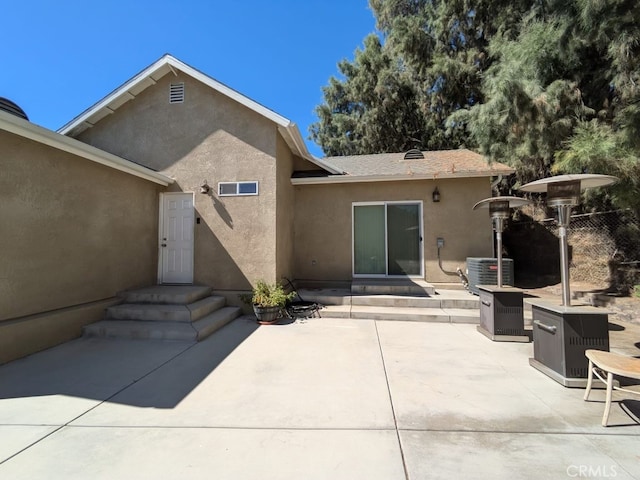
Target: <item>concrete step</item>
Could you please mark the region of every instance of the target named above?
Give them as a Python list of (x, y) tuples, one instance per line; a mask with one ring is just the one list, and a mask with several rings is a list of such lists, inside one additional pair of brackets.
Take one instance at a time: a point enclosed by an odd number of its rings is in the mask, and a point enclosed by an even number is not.
[(441, 298), (441, 308), (450, 309), (460, 309), (479, 310), (480, 303), (478, 297), (469, 295), (467, 298)]
[(171, 286), (161, 285), (120, 293), (125, 303), (106, 308), (104, 320), (84, 327), (84, 336), (116, 337), (120, 338), (189, 341), (200, 341), (241, 315), (242, 311), (239, 307), (227, 307), (225, 296), (211, 295), (212, 287), (202, 286)]
[(297, 292), (305, 301), (317, 302), (323, 305), (350, 305), (352, 295), (350, 290), (342, 289), (298, 289)]
[(84, 327), (83, 332), (85, 337), (121, 338), (141, 340), (161, 340), (184, 341), (197, 341), (198, 337), (198, 332), (194, 327), (192, 323), (178, 322), (145, 322), (133, 320), (103, 320)]
[(105, 320), (88, 325), (84, 329), (84, 335), (88, 337), (119, 338), (136, 339), (182, 341), (200, 341), (212, 334), (241, 315), (242, 311), (239, 307), (223, 307), (193, 322), (151, 321), (123, 320)]
[(367, 294), (410, 295), (432, 295), (436, 292), (432, 284), (420, 279), (392, 279), (386, 278), (384, 279), (353, 279), (351, 286), (351, 292), (354, 294)]
[(417, 308), (419, 307), (394, 307), (362, 306), (353, 306), (351, 310), (351, 318), (396, 321), (436, 322), (443, 323), (465, 323), (480, 324), (480, 316), (479, 311), (474, 311), (467, 309)]
[(430, 295), (360, 294), (356, 294), (346, 289), (321, 289), (301, 289), (297, 291), (304, 300), (317, 302), (325, 306), (319, 313), (325, 318), (345, 318), (431, 322), (462, 323), (480, 324), (479, 297), (471, 294), (464, 289), (440, 290)]
[(164, 322), (191, 322), (203, 317), (225, 305), (225, 301), (224, 297), (214, 296), (210, 296), (187, 305), (181, 304), (159, 304), (145, 303), (135, 304), (127, 303), (109, 307), (106, 311), (105, 319), (110, 320), (130, 320)]
[(351, 299), (351, 304), (354, 306), (374, 306), (399, 307), (440, 308), (441, 304), (440, 299), (429, 296), (407, 296), (385, 295), (354, 295)]
[(435, 288), (436, 292), (444, 290), (448, 291), (452, 290), (461, 291), (467, 291), (464, 285), (460, 280), (455, 282), (436, 282), (432, 283), (433, 287)]
[(306, 300), (317, 302), (325, 306), (336, 305), (352, 305), (390, 307), (446, 308), (451, 309), (464, 309), (479, 310), (479, 297), (472, 295), (465, 291), (449, 291), (429, 296), (387, 295), (355, 295), (345, 290), (299, 290), (300, 295)]
[(320, 311), (321, 317), (332, 318), (351, 318), (351, 305), (325, 305)]
[(208, 286), (186, 285), (157, 285), (139, 289), (121, 292), (117, 295), (123, 298), (125, 304), (138, 304), (143, 303), (185, 305), (193, 303), (211, 295), (212, 288)]
[(191, 312), (191, 317), (192, 321), (197, 320), (225, 306), (226, 304), (226, 299), (221, 296), (210, 296), (188, 305), (188, 308)]
[(197, 332), (197, 339), (198, 341), (202, 340), (240, 316), (242, 313), (242, 308), (227, 306), (219, 309), (192, 323)]
[(480, 324), (480, 314), (479, 309), (435, 308), (407, 307), (389, 307), (358, 305), (351, 306), (347, 305), (328, 305), (320, 311), (323, 318), (344, 318), (363, 319), (387, 321), (406, 321), (427, 322)]

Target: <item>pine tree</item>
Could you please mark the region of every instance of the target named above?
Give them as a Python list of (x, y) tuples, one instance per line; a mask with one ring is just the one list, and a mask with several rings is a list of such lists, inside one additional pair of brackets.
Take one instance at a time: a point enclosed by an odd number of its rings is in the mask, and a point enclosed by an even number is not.
[(311, 127), (311, 136), (329, 156), (402, 151), (412, 147), (435, 149), (466, 147), (476, 149), (491, 159), (512, 165), (518, 172), (510, 187), (557, 173), (608, 173), (621, 177), (620, 185), (596, 201), (640, 212), (640, 5), (636, 0), (369, 0), (376, 19), (377, 32), (365, 39), (363, 50), (357, 50), (353, 61), (339, 62), (341, 79), (333, 77), (324, 89), (324, 103), (316, 108), (320, 120)]
[(401, 151), (412, 147), (420, 143), (421, 128), (424, 121), (417, 100), (415, 86), (411, 80), (389, 54), (377, 35), (372, 34), (364, 40), (365, 50), (356, 50), (353, 63), (343, 59), (338, 65), (344, 80), (332, 77), (328, 86), (323, 88), (325, 103), (315, 108), (320, 121), (311, 126), (311, 138), (322, 147), (325, 155), (347, 155)]
[(469, 138), (464, 123), (446, 126), (449, 115), (461, 108), (467, 108), (482, 101), (481, 76), (489, 63), (486, 49), (491, 36), (500, 29), (511, 31), (515, 20), (528, 2), (496, 0), (472, 3), (468, 1), (388, 0), (371, 0), (370, 5), (376, 17), (379, 34), (366, 38), (364, 50), (357, 50), (353, 62), (344, 60), (338, 64), (343, 80), (333, 77), (324, 89), (324, 103), (315, 109), (320, 120), (311, 126), (311, 138), (319, 144), (327, 155), (400, 151), (413, 147), (428, 149), (457, 148), (466, 144)]

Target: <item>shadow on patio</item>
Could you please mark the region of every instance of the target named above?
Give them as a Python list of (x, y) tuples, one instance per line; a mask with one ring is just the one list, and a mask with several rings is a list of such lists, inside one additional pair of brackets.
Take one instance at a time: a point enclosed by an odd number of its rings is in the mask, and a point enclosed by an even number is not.
[[(58, 395), (91, 399), (135, 406), (168, 409), (173, 408), (193, 390), (260, 326), (247, 317), (240, 317), (200, 343), (183, 342), (81, 338), (13, 362), (0, 366), (0, 401), (7, 399)], [(149, 380), (152, 376), (152, 388), (136, 389), (134, 396), (120, 393), (143, 379)]]

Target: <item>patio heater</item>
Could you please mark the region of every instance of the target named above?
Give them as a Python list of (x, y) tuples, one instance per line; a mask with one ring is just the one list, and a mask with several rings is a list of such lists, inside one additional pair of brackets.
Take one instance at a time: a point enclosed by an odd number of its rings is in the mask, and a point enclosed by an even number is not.
[(477, 328), (480, 333), (495, 341), (529, 342), (530, 338), (526, 333), (524, 328), (523, 305), (523, 294), (521, 290), (510, 286), (503, 286), (502, 234), (504, 230), (512, 208), (521, 207), (532, 202), (523, 198), (508, 196), (499, 196), (482, 200), (474, 205), (473, 210), (488, 209), (496, 236), (497, 285), (478, 285), (480, 301), (480, 324)]
[(540, 300), (529, 300), (532, 306), (534, 351), (534, 357), (529, 360), (530, 365), (566, 387), (574, 387), (585, 388), (587, 380), (588, 362), (584, 354), (587, 349), (609, 350), (608, 312), (588, 305), (571, 306), (567, 233), (570, 222), (571, 209), (579, 204), (581, 192), (586, 189), (611, 185), (619, 179), (613, 176), (593, 174), (572, 174), (551, 177), (532, 182), (519, 188), (524, 191), (547, 194), (547, 204), (557, 209), (557, 222), (559, 229), (560, 261), (562, 292), (562, 305)]

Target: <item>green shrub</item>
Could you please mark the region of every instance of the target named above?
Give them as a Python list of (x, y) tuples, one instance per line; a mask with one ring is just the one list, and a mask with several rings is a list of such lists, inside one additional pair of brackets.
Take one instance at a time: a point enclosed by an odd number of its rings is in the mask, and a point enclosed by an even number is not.
[(278, 283), (270, 284), (260, 279), (253, 288), (251, 295), (242, 295), (241, 298), (244, 302), (265, 307), (273, 307), (277, 306), (284, 307), (287, 301), (291, 300), (296, 296), (296, 292), (286, 293), (282, 285)]

